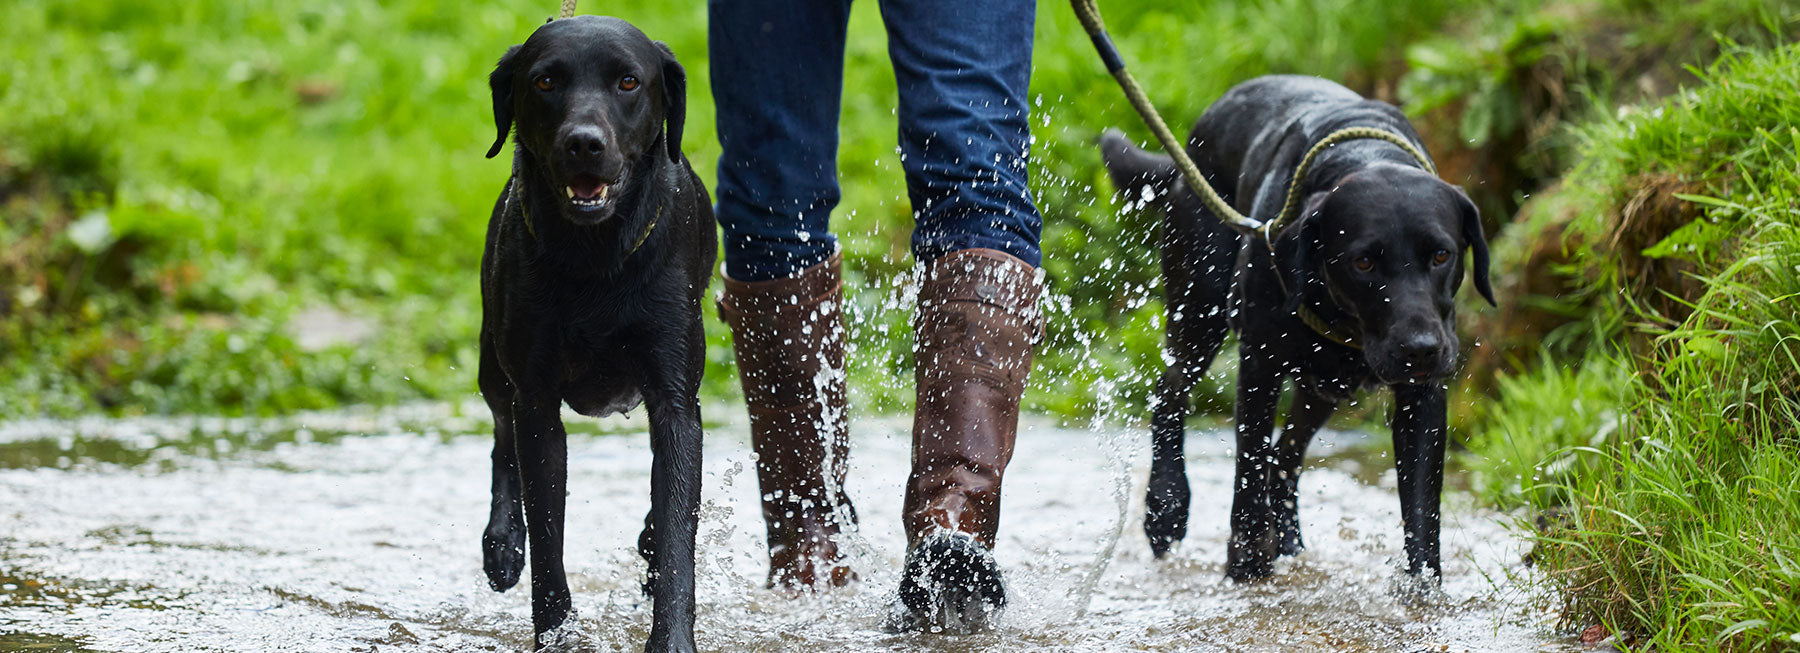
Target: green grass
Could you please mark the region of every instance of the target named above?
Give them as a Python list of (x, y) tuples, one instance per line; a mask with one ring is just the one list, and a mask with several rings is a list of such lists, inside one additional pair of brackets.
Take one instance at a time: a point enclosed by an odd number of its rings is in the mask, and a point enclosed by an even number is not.
[[(472, 393), (478, 304), (475, 276), (484, 221), (507, 168), (480, 156), (492, 135), (485, 76), (498, 54), (537, 27), (554, 7), (520, 0), (451, 7), (415, 1), (199, 2), (123, 6), (41, 0), (0, 5), (0, 140), (0, 390), (0, 416), (83, 413), (278, 413), (343, 404), (468, 397)], [(1318, 73), (1379, 97), (1407, 100), (1426, 133), (1458, 134), (1464, 118), (1435, 104), (1526, 83), (1514, 58), (1487, 55), (1523, 22), (1556, 9), (1540, 0), (1389, 2), (1373, 0), (1236, 0), (1225, 2), (1106, 2), (1108, 24), (1134, 70), (1170, 123), (1184, 126), (1229, 85), (1263, 73)], [(1064, 4), (1040, 5), (1033, 82), (1033, 189), (1046, 218), (1046, 265), (1055, 295), (1049, 332), (1027, 401), (1031, 409), (1069, 417), (1141, 413), (1160, 363), (1162, 311), (1151, 216), (1118, 216), (1091, 140), (1114, 125), (1149, 140)], [(896, 411), (909, 402), (910, 352), (909, 307), (898, 301), (911, 266), (906, 244), (911, 222), (894, 145), (894, 84), (875, 3), (856, 3), (850, 24), (840, 163), (845, 200), (833, 220), (846, 246), (852, 317), (852, 386), (859, 408)], [(1589, 0), (1568, 5), (1604, 21), (1632, 47), (1654, 52), (1792, 17), (1758, 0)], [(615, 8), (678, 53), (691, 73), (686, 149), (707, 180), (716, 161), (702, 3)], [(297, 313), (325, 307), (373, 324), (367, 341), (303, 349), (289, 323)], [(723, 327), (709, 317), (709, 397), (735, 399), (735, 372)], [(1471, 49), (1466, 78), (1419, 66), (1419, 51), (1445, 53), (1457, 43)], [(1580, 21), (1552, 22), (1567, 57), (1585, 42)], [(1206, 382), (1202, 407), (1228, 411), (1226, 380)]]
[[(481, 158), (492, 129), (484, 77), (498, 54), (540, 24), (554, 3), (511, 1), (452, 7), (417, 1), (201, 2), (126, 6), (46, 0), (0, 6), (0, 187), (0, 392), (22, 399), (0, 404), (0, 415), (187, 412), (278, 413), (333, 405), (465, 396), (472, 392), (478, 304), (475, 272), (488, 208), (507, 173), (504, 161)], [(1160, 316), (1151, 223), (1117, 219), (1090, 139), (1108, 125), (1142, 131), (1065, 6), (1046, 2), (1040, 9), (1034, 76), (1034, 188), (1046, 217), (1047, 266), (1060, 301), (1030, 403), (1064, 416), (1142, 404), (1160, 354)], [(1465, 0), (1436, 0), (1402, 7), (1374, 0), (1283, 1), (1216, 3), (1108, 2), (1113, 32), (1170, 120), (1183, 124), (1232, 83), (1263, 72), (1314, 72), (1367, 86), (1396, 74), (1401, 42), (1430, 33)], [(847, 54), (841, 171), (846, 199), (835, 217), (851, 274), (855, 386), (862, 405), (882, 410), (906, 406), (910, 393), (886, 379), (910, 376), (908, 313), (893, 302), (912, 263), (905, 246), (911, 222), (894, 145), (894, 84), (875, 3), (856, 4)], [(717, 155), (707, 69), (703, 2), (616, 8), (680, 55), (692, 76), (687, 150), (707, 180)], [(374, 323), (369, 341), (302, 349), (288, 324), (297, 312), (324, 306)], [(712, 320), (708, 395), (731, 397), (736, 379), (723, 329)]]
[(1466, 442), (1469, 453), (1462, 462), (1472, 470), (1471, 487), (1503, 509), (1526, 505), (1553, 506), (1570, 502), (1569, 489), (1576, 480), (1590, 476), (1594, 465), (1589, 453), (1610, 443), (1633, 396), (1626, 390), (1630, 377), (1629, 367), (1618, 359), (1597, 355), (1567, 366), (1546, 355), (1532, 374), (1504, 376), (1497, 381), (1497, 393), (1505, 400), (1494, 404), (1483, 403), (1484, 411), (1475, 420), (1479, 425)]
[[(502, 167), (480, 158), (482, 120), (475, 85), (510, 37), (533, 21), (497, 8), (446, 15), (424, 5), (398, 11), (373, 3), (207, 3), (120, 6), (57, 2), (10, 4), (0, 11), (8, 67), (0, 73), (1, 136), (9, 175), (5, 250), (32, 257), (0, 275), (13, 299), (6, 342), (20, 347), (0, 354), (10, 396), (29, 398), (0, 408), (5, 413), (226, 411), (268, 413), (357, 401), (460, 394), (469, 384), (472, 278), (459, 273), (480, 256), (481, 206), (506, 175)], [(282, 327), (296, 308), (328, 304), (379, 321), (379, 337), (365, 346), (302, 352)], [(80, 222), (99, 225), (100, 238), (74, 239)], [(50, 242), (36, 249), (16, 246), (33, 236)]]
[[(1631, 634), (1634, 646), (1657, 650), (1792, 650), (1800, 641), (1800, 449), (1800, 199), (1800, 46), (1736, 52), (1701, 75), (1703, 82), (1671, 101), (1591, 124), (1581, 131), (1581, 163), (1564, 182), (1565, 236), (1590, 245), (1570, 271), (1601, 307), (1625, 317), (1627, 327), (1595, 344), (1582, 367), (1560, 369), (1551, 363), (1501, 384), (1501, 397), (1473, 441), (1492, 496), (1549, 509), (1535, 557), (1568, 601), (1567, 619)], [(1646, 189), (1669, 196), (1688, 209), (1651, 211)], [(1586, 409), (1591, 400), (1619, 396), (1618, 411)], [(1631, 252), (1643, 236), (1633, 230), (1661, 234)]]

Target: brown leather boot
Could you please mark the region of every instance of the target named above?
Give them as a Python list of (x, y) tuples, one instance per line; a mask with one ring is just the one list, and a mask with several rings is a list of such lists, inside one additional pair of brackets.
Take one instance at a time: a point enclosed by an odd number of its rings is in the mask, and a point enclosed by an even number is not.
[(841, 319), (841, 261), (837, 255), (792, 277), (760, 282), (742, 282), (727, 278), (718, 304), (721, 318), (731, 328), (742, 387), (747, 401), (770, 558), (768, 587), (811, 588), (823, 582), (840, 587), (856, 578), (837, 548), (841, 527), (856, 524), (855, 512), (843, 491), (848, 453), (845, 407), (844, 334)]
[(1042, 289), (1037, 270), (1011, 255), (991, 249), (970, 249), (949, 254), (928, 266), (915, 319), (916, 403), (913, 436), (913, 465), (905, 496), (904, 520), (910, 546), (899, 592), (901, 601), (889, 626), (899, 629), (923, 628), (937, 632), (967, 632), (981, 629), (1006, 600), (999, 572), (992, 555), (998, 525), (1002, 474), (1012, 455), (1019, 409), (1035, 346), (1042, 336), (1042, 318), (1036, 304)]

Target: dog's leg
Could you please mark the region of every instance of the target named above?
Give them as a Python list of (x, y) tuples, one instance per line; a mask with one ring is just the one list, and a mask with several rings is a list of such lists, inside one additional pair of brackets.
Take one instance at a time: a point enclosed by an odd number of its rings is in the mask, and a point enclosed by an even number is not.
[(482, 538), (484, 570), (492, 589), (504, 592), (516, 584), (526, 564), (526, 528), (523, 512), (523, 493), (515, 441), (512, 405), (514, 388), (499, 365), (490, 343), (484, 338), (482, 342), (478, 384), (493, 417), (495, 441), (492, 456), (492, 470), (490, 518)]
[(1298, 483), (1305, 452), (1311, 440), (1334, 412), (1338, 402), (1318, 395), (1302, 387), (1297, 387), (1292, 399), (1287, 421), (1276, 444), (1274, 475), (1271, 483), (1273, 494), (1272, 505), (1281, 555), (1296, 555), (1304, 549), (1297, 509)]
[(646, 563), (646, 575), (640, 587), (644, 597), (653, 599), (655, 595), (655, 582), (659, 575), (655, 535), (655, 524), (658, 514), (657, 506), (653, 505), (646, 514), (644, 526), (639, 535), (637, 545), (640, 556)]
[(1276, 361), (1269, 360), (1266, 345), (1250, 337), (1240, 341), (1240, 365), (1236, 405), (1237, 450), (1233, 501), (1230, 522), (1232, 533), (1228, 547), (1227, 576), (1234, 581), (1243, 582), (1262, 578), (1271, 574), (1279, 542), (1273, 537), (1270, 477), (1276, 459), (1271, 437), (1282, 378)]
[(693, 637), (695, 552), (701, 484), (702, 434), (697, 396), (704, 365), (704, 338), (697, 315), (687, 333), (671, 344), (652, 347), (649, 377), (644, 390), (650, 421), (653, 457), (652, 481), (652, 508), (640, 547), (648, 540), (652, 575), (648, 581), (653, 600), (652, 631), (646, 650), (652, 652), (696, 650)]
[(1427, 571), (1434, 575), (1440, 573), (1440, 518), (1439, 509), (1446, 441), (1446, 390), (1441, 384), (1394, 386), (1396, 409), (1392, 424), (1398, 487), (1401, 503), (1409, 573), (1417, 575)]
[(1186, 535), (1191, 495), (1184, 458), (1185, 422), (1192, 388), (1205, 368), (1198, 365), (1191, 349), (1184, 350), (1175, 346), (1172, 323), (1169, 349), (1178, 359), (1163, 372), (1156, 388), (1156, 402), (1151, 429), (1152, 445), (1152, 460), (1145, 500), (1144, 529), (1154, 557), (1161, 558)]
[(1158, 381), (1152, 425), (1152, 461), (1145, 501), (1145, 530), (1154, 556), (1161, 558), (1179, 541), (1185, 537), (1189, 515), (1190, 493), (1184, 455), (1185, 419), (1190, 408), (1192, 389), (1210, 366), (1229, 330), (1222, 309), (1226, 298), (1215, 288), (1197, 288), (1197, 283), (1178, 283), (1174, 275), (1167, 276), (1171, 315), (1166, 332), (1166, 349), (1174, 359)]
[(559, 413), (561, 401), (551, 393), (521, 391), (514, 396), (514, 435), (527, 515), (534, 633), (541, 635), (563, 624), (570, 614), (571, 600), (563, 565), (563, 531), (566, 496), (567, 462), (566, 433)]

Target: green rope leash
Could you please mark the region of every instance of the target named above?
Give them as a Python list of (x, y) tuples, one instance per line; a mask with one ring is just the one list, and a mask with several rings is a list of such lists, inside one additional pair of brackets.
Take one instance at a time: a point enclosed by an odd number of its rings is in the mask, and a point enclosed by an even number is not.
[(1362, 139), (1373, 139), (1386, 141), (1399, 147), (1415, 159), (1432, 175), (1437, 175), (1435, 167), (1429, 159), (1411, 143), (1402, 137), (1389, 131), (1372, 127), (1350, 127), (1333, 132), (1312, 146), (1303, 158), (1289, 184), (1283, 209), (1276, 219), (1263, 227), (1264, 238), (1272, 243), (1273, 238), (1280, 226), (1285, 224), (1298, 212), (1301, 199), (1296, 191), (1303, 176), (1322, 152), (1340, 142)]
[(562, 0), (561, 4), (561, 8), (558, 19), (568, 19), (575, 15), (577, 0)]
[(1177, 165), (1189, 187), (1194, 190), (1208, 209), (1228, 226), (1240, 232), (1258, 236), (1272, 249), (1274, 237), (1281, 227), (1291, 221), (1300, 208), (1300, 199), (1295, 191), (1319, 154), (1340, 142), (1359, 139), (1377, 139), (1398, 145), (1434, 175), (1436, 170), (1428, 158), (1411, 142), (1393, 132), (1371, 127), (1355, 127), (1333, 132), (1313, 146), (1302, 160), (1287, 188), (1287, 197), (1282, 210), (1274, 219), (1265, 223), (1240, 213), (1223, 200), (1202, 175), (1156, 110), (1141, 87), (1126, 69), (1123, 59), (1107, 33), (1095, 0), (1071, 0), (1073, 9), (1098, 51), (1109, 72), (1118, 82), (1133, 106)]

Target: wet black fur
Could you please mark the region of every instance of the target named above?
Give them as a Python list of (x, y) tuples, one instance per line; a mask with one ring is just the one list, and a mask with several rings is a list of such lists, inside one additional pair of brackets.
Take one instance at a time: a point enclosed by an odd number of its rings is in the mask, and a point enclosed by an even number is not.
[[(565, 403), (583, 415), (601, 416), (647, 406), (653, 454), (652, 503), (638, 547), (649, 564), (648, 590), (654, 601), (650, 651), (693, 651), (694, 558), (700, 487), (702, 431), (697, 396), (705, 361), (701, 301), (717, 252), (708, 192), (679, 150), (686, 103), (685, 73), (670, 51), (621, 20), (586, 16), (549, 23), (503, 56), (490, 79), (498, 135), (489, 157), (500, 150), (516, 124), (513, 176), (497, 201), (488, 228), (481, 278), (483, 306), (479, 386), (495, 420), (491, 517), (483, 538), (484, 568), (492, 588), (502, 592), (516, 584), (530, 554), (533, 628), (539, 635), (566, 622), (572, 609), (562, 558), (567, 452), (560, 407)], [(580, 210), (565, 197), (564, 186), (581, 175), (609, 181), (616, 191), (604, 210)], [(551, 91), (540, 90), (535, 81), (546, 74), (555, 80)], [(625, 74), (639, 80), (635, 89), (622, 88)], [(570, 145), (573, 138), (587, 138), (582, 149)]]
[[(1462, 282), (1464, 250), (1471, 251), (1475, 288), (1491, 303), (1487, 249), (1476, 209), (1461, 190), (1434, 177), (1398, 146), (1372, 139), (1342, 143), (1325, 152), (1296, 189), (1305, 202), (1301, 216), (1277, 234), (1273, 253), (1264, 242), (1234, 233), (1205, 209), (1166, 156), (1141, 151), (1115, 131), (1100, 139), (1107, 168), (1125, 199), (1165, 213), (1161, 242), (1167, 316), (1166, 350), (1173, 358), (1157, 385), (1152, 430), (1153, 462), (1146, 500), (1145, 531), (1158, 557), (1186, 534), (1190, 496), (1183, 456), (1184, 423), (1193, 386), (1209, 368), (1228, 331), (1236, 331), (1240, 350), (1236, 410), (1237, 457), (1227, 575), (1240, 582), (1268, 576), (1277, 557), (1302, 550), (1296, 503), (1298, 478), (1306, 446), (1338, 404), (1366, 386), (1388, 385), (1396, 397), (1392, 424), (1409, 572), (1439, 571), (1439, 507), (1445, 439), (1445, 379), (1452, 373), (1457, 353), (1453, 296)], [(1311, 77), (1271, 76), (1251, 80), (1228, 91), (1196, 121), (1186, 151), (1216, 190), (1237, 210), (1265, 221), (1279, 212), (1295, 169), (1310, 146), (1341, 127), (1372, 126), (1387, 129), (1424, 148), (1413, 128), (1393, 105), (1365, 99), (1335, 83)], [(1360, 351), (1322, 337), (1296, 317), (1302, 305), (1362, 338)], [(1294, 381), (1292, 404), (1278, 439), (1271, 440), (1283, 380)], [(1354, 264), (1365, 255), (1374, 263), (1366, 272)], [(1453, 253), (1444, 264), (1434, 262), (1439, 249)]]

